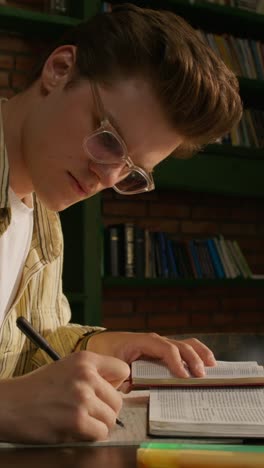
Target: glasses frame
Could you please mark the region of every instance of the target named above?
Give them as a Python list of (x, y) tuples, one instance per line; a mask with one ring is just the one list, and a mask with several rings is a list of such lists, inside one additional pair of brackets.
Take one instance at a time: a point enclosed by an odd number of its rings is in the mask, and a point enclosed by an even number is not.
[(86, 146), (86, 142), (92, 137), (105, 132), (111, 133), (118, 141), (121, 146), (123, 150), (123, 155), (122, 160), (125, 164), (129, 170), (127, 176), (133, 171), (138, 172), (145, 179), (146, 183), (146, 187), (143, 189), (139, 189), (132, 191), (128, 192), (121, 190), (114, 184), (112, 188), (118, 193), (124, 195), (130, 195), (147, 192), (151, 191), (155, 189), (155, 185), (153, 177), (151, 173), (147, 172), (142, 168), (134, 164), (129, 156), (127, 148), (125, 143), (121, 137), (115, 129), (107, 117), (105, 109), (96, 84), (92, 83), (90, 84), (93, 97), (97, 112), (100, 117), (100, 125), (97, 129), (84, 139), (83, 145), (85, 152), (88, 152), (91, 159), (98, 164), (116, 164), (105, 161), (99, 161), (87, 150)]

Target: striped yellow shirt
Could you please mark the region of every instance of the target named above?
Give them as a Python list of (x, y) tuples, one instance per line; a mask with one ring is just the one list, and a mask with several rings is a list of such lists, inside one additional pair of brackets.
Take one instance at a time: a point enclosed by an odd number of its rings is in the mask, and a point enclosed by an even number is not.
[[(69, 304), (62, 291), (63, 237), (59, 217), (57, 213), (47, 210), (34, 195), (34, 222), (33, 235), (30, 250), (24, 266), (21, 282), (14, 301), (4, 320), (0, 330), (0, 379), (9, 378), (26, 373), (50, 361), (45, 352), (36, 349), (16, 326), (16, 320), (18, 316), (23, 316), (28, 319), (37, 330), (44, 336), (60, 355), (64, 356), (74, 351), (77, 343), (86, 332), (99, 329), (95, 327), (83, 326), (69, 323), (71, 316)], [(0, 237), (8, 228), (12, 215), (8, 199), (9, 177), (9, 171), (7, 153), (4, 141), (3, 128), (0, 123)]]

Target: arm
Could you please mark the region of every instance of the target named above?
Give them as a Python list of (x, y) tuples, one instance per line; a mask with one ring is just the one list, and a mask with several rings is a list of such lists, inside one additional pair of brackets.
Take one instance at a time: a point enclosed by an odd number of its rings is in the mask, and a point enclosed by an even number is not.
[(105, 332), (92, 336), (87, 342), (87, 349), (100, 354), (115, 356), (129, 364), (133, 361), (143, 357), (150, 357), (163, 360), (174, 374), (180, 377), (189, 377), (184, 367), (184, 362), (188, 365), (193, 375), (200, 376), (204, 376), (204, 365), (209, 366), (217, 365), (212, 351), (209, 348), (198, 340), (193, 338), (182, 340), (176, 340), (161, 336), (155, 333), (140, 333), (118, 332)]

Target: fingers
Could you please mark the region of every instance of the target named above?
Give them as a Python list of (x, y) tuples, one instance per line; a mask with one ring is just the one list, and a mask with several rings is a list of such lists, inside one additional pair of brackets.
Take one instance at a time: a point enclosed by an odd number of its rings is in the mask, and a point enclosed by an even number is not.
[(190, 345), (196, 352), (199, 355), (203, 362), (205, 366), (214, 366), (216, 365), (216, 361), (213, 352), (203, 343), (197, 339), (195, 338), (189, 338), (191, 339), (186, 339), (181, 341), (180, 343), (185, 343)]
[[(122, 383), (129, 377), (130, 373), (130, 368), (127, 363), (117, 358), (106, 356), (101, 356), (96, 353), (97, 363), (97, 370), (100, 375), (115, 388), (119, 388)], [(94, 354), (93, 352), (89, 354)]]
[(185, 340), (175, 340), (160, 336), (154, 333), (150, 333), (148, 334), (141, 334), (137, 339), (138, 348), (141, 350), (140, 356), (147, 356), (163, 360), (169, 368), (173, 374), (183, 378), (189, 377), (190, 373), (197, 377), (201, 377), (205, 375), (204, 365), (215, 365), (216, 363), (212, 351), (205, 345), (198, 340), (193, 338)]

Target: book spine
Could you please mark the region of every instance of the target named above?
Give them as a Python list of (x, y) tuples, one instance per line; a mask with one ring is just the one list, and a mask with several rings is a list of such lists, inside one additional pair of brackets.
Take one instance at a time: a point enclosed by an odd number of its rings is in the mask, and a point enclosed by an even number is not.
[(173, 249), (176, 260), (178, 267), (180, 278), (187, 278), (189, 277), (189, 273), (187, 268), (186, 266), (186, 262), (183, 255), (182, 247), (180, 241), (173, 239), (172, 241)]
[(162, 277), (162, 265), (161, 254), (160, 245), (158, 237), (158, 232), (153, 232), (152, 235), (153, 249), (154, 255), (155, 275), (157, 277)]
[(234, 265), (235, 265), (237, 272), (237, 276), (244, 277), (244, 275), (237, 257), (235, 250), (234, 251), (233, 241), (229, 240), (226, 240), (226, 243), (229, 250), (230, 256), (232, 259)]
[(227, 278), (231, 278), (231, 275), (227, 264), (224, 256), (222, 250), (219, 240), (220, 239), (214, 238), (213, 239), (213, 240), (215, 244), (217, 251), (222, 263), (223, 268), (225, 273), (225, 277)]
[(183, 248), (190, 276), (190, 277), (194, 278), (198, 278), (198, 275), (193, 257), (191, 251), (190, 246), (188, 240), (184, 240), (183, 243)]
[(174, 253), (171, 239), (166, 236), (167, 250), (168, 259), (169, 269), (169, 276), (174, 278), (178, 278), (179, 277), (179, 273), (177, 265), (176, 260)]
[(190, 242), (189, 240), (189, 245), (190, 249), (194, 262), (196, 270), (198, 277), (198, 278), (202, 278), (202, 271), (199, 259), (196, 248), (195, 244), (193, 240), (191, 240)]
[(161, 276), (165, 278), (168, 278), (169, 276), (169, 270), (167, 252), (165, 235), (164, 233), (160, 231), (161, 232), (157, 232), (157, 239), (159, 250), (161, 266)]
[(129, 278), (130, 276), (130, 278), (135, 276), (135, 268), (134, 247), (134, 225), (131, 223), (126, 223), (123, 225), (124, 231), (124, 240), (125, 262), (124, 267), (125, 265), (125, 276)]
[(138, 226), (134, 226), (134, 242), (135, 272), (135, 276), (141, 278), (145, 277), (145, 234), (144, 229)]
[(105, 271), (106, 275), (114, 276), (115, 277), (120, 276), (120, 246), (121, 248), (120, 241), (120, 235), (119, 226), (108, 226), (105, 230)]
[(230, 273), (230, 277), (232, 278), (236, 278), (238, 276), (237, 273), (236, 269), (233, 264), (232, 260), (230, 256), (228, 247), (224, 238), (221, 234), (219, 237), (219, 241), (222, 251), (224, 257)]
[(249, 279), (252, 275), (252, 272), (246, 259), (241, 250), (237, 241), (233, 241), (233, 244), (235, 248), (235, 250), (238, 256), (239, 260), (243, 266), (243, 268), (246, 274)]
[(220, 257), (219, 258), (218, 252), (215, 246), (213, 239), (208, 239), (207, 242), (208, 247), (212, 260), (215, 271), (218, 278), (225, 278), (225, 274)]
[(152, 276), (152, 264), (151, 245), (151, 238), (150, 233), (148, 229), (145, 229), (145, 233), (144, 231), (145, 237), (145, 277), (147, 278), (151, 278)]
[(206, 253), (204, 242), (203, 240), (197, 239), (198, 240), (194, 240), (194, 245), (195, 243), (197, 253), (201, 267), (202, 273), (202, 277), (205, 278), (211, 278), (215, 277), (214, 272), (212, 274)]

